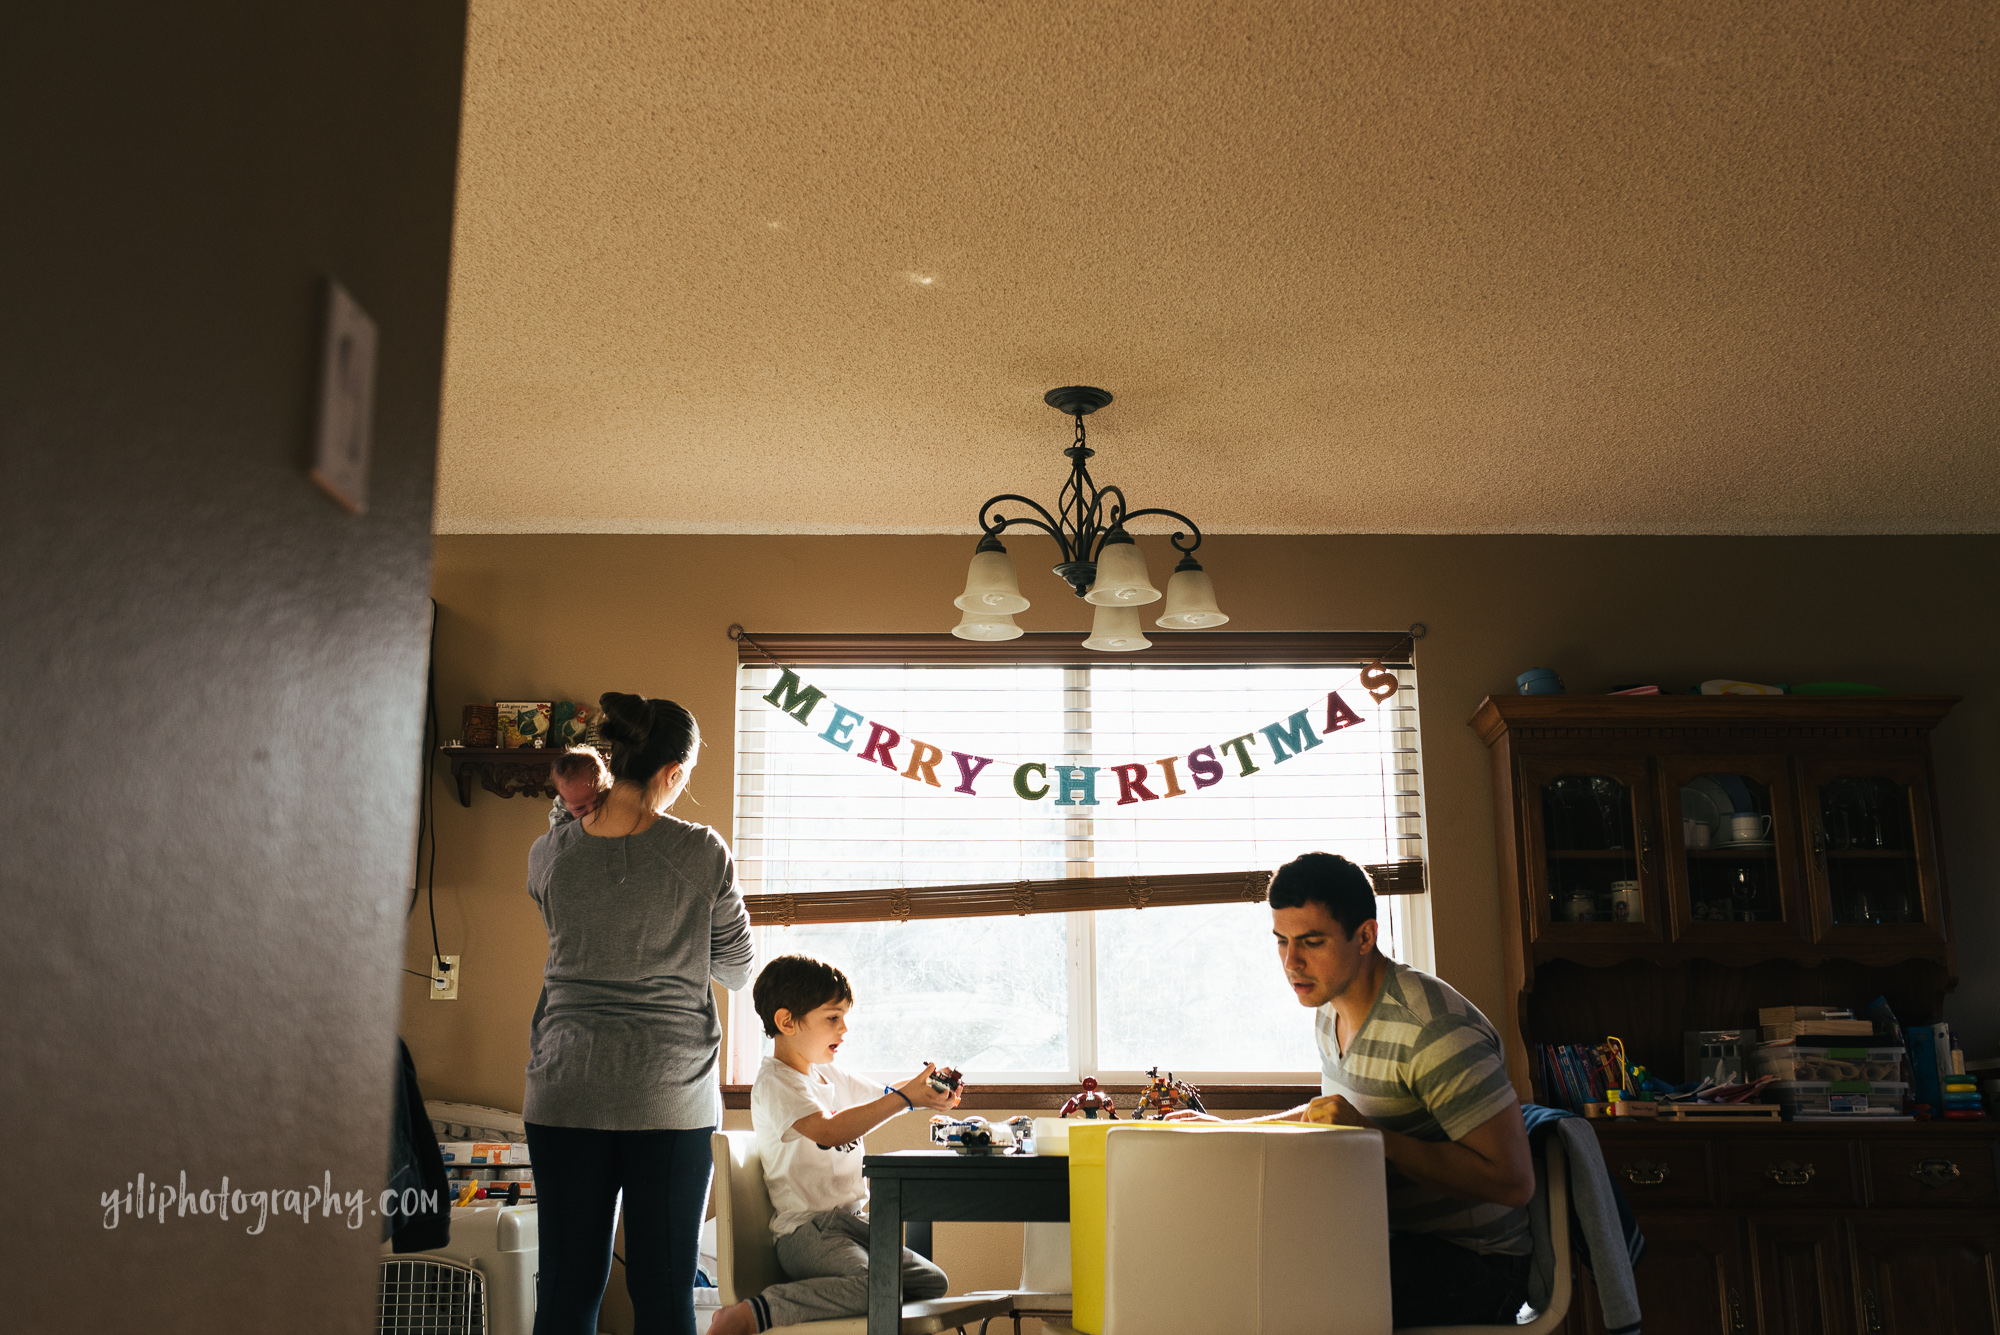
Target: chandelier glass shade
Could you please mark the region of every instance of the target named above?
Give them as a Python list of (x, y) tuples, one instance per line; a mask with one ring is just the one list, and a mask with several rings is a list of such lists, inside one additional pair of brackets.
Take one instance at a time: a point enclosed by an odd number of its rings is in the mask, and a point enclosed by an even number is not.
[(1107, 652), (1128, 652), (1151, 647), (1141, 630), (1139, 608), (1163, 597), (1148, 575), (1143, 554), (1126, 528), (1127, 520), (1147, 516), (1169, 517), (1186, 527), (1173, 533), (1170, 542), (1183, 557), (1169, 580), (1159, 627), (1176, 630), (1210, 628), (1230, 619), (1218, 609), (1212, 583), (1193, 554), (1203, 541), (1199, 528), (1184, 515), (1164, 508), (1129, 509), (1120, 487), (1095, 485), (1086, 463), (1096, 453), (1087, 446), (1084, 417), (1113, 401), (1110, 393), (1087, 385), (1050, 390), (1044, 401), (1075, 419), (1075, 438), (1065, 453), (1072, 468), (1054, 513), (1023, 495), (1005, 494), (989, 499), (979, 510), (980, 541), (974, 553), (964, 592), (954, 602), (965, 615), (952, 634), (972, 640), (1004, 640), (1023, 634), (1011, 616), (1030, 607), (999, 535), (1013, 527), (1038, 528), (1056, 541), (1062, 558), (1053, 571), (1096, 609), (1092, 633), (1083, 646)]
[(982, 541), (971, 562), (965, 590), (955, 601), (955, 606), (967, 612), (997, 613), (1010, 615), (1027, 609), (1031, 603), (1019, 593), (1018, 580), (1012, 562), (997, 541), (989, 543)]
[(1133, 652), (1150, 647), (1151, 643), (1144, 635), (1138, 605), (1116, 605), (1100, 603), (1095, 606), (1091, 636), (1083, 642), (1085, 648), (1106, 652)]
[(1026, 632), (1014, 623), (1012, 614), (967, 610), (959, 624), (953, 628), (951, 633), (958, 638), (977, 641), (994, 642), (1015, 639)]
[(1226, 623), (1230, 619), (1217, 607), (1211, 578), (1189, 555), (1177, 566), (1168, 583), (1164, 609), (1156, 624), (1162, 628), (1175, 630), (1212, 628)]
[(1100, 550), (1095, 581), (1084, 597), (1086, 602), (1102, 606), (1137, 606), (1160, 600), (1162, 595), (1149, 581), (1142, 552), (1121, 528), (1107, 537)]

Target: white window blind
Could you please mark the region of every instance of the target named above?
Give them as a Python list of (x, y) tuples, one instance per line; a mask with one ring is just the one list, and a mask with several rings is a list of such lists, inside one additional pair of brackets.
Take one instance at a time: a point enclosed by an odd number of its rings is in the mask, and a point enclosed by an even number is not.
[[(1101, 666), (811, 666), (801, 677), (827, 695), (804, 724), (763, 700), (780, 678), (770, 665), (740, 668), (735, 853), (745, 894), (791, 894), (1020, 880), (1268, 869), (1317, 848), (1369, 865), (1423, 857), (1415, 671), (1399, 667), (1397, 692), (1379, 705), (1358, 685), (1356, 665), (1141, 666), (1117, 662)], [(760, 927), (759, 958), (806, 952), (843, 968), (858, 996), (844, 1063), (884, 1075), (946, 1060), (989, 1082), (1133, 1078), (1155, 1064), (1205, 1079), (1298, 1079), (1316, 1071), (1309, 1013), (1297, 1006), (1276, 963), (1265, 906), (1243, 903), (1030, 916)], [(1383, 950), (1429, 968), (1427, 896), (1382, 897)], [(763, 1042), (745, 997), (732, 1024), (732, 1079), (748, 1080)], [(876, 722), (896, 730), (895, 769), (859, 758)], [(931, 784), (905, 776), (917, 741), (946, 752)], [(1072, 773), (1072, 796), (1093, 767), (1096, 805), (1056, 805), (1061, 772)], [(1204, 746), (1222, 763), (1222, 778), (1198, 790), (1186, 757)], [(844, 750), (823, 737), (838, 707), (864, 717)], [(1138, 763), (1153, 801), (1125, 792), (1112, 766)], [(1361, 722), (1327, 732), (1328, 693), (1336, 691)], [(990, 760), (964, 795), (953, 751)], [(1050, 781), (1052, 792), (1035, 802), (1016, 796), (1014, 774), (1025, 763), (1030, 792)], [(1289, 721), (1303, 710), (1312, 730), (1300, 735)], [(1172, 782), (1159, 761), (1176, 758)]]

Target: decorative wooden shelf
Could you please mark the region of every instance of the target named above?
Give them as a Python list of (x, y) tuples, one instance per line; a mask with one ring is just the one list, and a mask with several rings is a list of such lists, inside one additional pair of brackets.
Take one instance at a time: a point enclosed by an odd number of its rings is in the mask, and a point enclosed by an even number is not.
[(520, 795), (553, 798), (557, 795), (549, 774), (559, 752), (541, 748), (480, 748), (444, 747), (440, 750), (449, 763), (461, 805), (469, 807), (474, 779), (485, 790), (504, 799)]

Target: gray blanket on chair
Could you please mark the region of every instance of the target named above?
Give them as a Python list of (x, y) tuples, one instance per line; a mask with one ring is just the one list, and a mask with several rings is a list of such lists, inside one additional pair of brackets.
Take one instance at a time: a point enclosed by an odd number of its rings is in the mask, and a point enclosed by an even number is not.
[[(1639, 1335), (1641, 1318), (1626, 1234), (1596, 1136), (1584, 1119), (1566, 1116), (1553, 1120), (1548, 1132), (1561, 1135), (1565, 1152), (1573, 1236), (1579, 1245), (1572, 1247), (1573, 1262), (1588, 1263), (1609, 1335)], [(1529, 1276), (1529, 1303), (1538, 1311), (1545, 1310), (1553, 1297), (1554, 1261), (1546, 1175), (1537, 1155), (1537, 1188), (1529, 1210), (1534, 1239), (1534, 1267)]]

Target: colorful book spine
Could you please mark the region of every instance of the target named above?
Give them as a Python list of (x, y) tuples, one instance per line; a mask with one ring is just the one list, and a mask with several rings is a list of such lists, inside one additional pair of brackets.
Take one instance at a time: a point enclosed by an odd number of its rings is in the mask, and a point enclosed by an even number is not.
[(1604, 1102), (1607, 1084), (1599, 1070), (1594, 1048), (1589, 1045), (1575, 1044), (1539, 1044), (1536, 1051), (1544, 1097), (1552, 1104), (1580, 1114), (1587, 1104)]
[(1588, 1087), (1574, 1059), (1573, 1049), (1567, 1045), (1557, 1045), (1557, 1059), (1564, 1073), (1565, 1086), (1568, 1091), (1571, 1109), (1581, 1112), (1589, 1097)]

